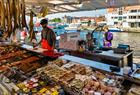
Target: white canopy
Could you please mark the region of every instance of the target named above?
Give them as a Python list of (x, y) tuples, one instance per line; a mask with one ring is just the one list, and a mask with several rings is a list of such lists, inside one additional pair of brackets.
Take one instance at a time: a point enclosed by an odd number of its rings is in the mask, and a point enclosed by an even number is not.
[(26, 6), (27, 6), (27, 10), (31, 8), (33, 8), (37, 11), (35, 12), (39, 12), (42, 8), (47, 8), (48, 10), (48, 14), (56, 13), (65, 12), (83, 11), (86, 10), (93, 10), (107, 8), (114, 7), (129, 6), (134, 5), (138, 5), (140, 4), (140, 0), (25, 0)]

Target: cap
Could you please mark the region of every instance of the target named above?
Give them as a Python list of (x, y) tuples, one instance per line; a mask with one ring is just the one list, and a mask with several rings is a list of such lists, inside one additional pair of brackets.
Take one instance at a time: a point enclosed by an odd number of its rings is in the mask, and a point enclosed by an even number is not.
[(42, 19), (40, 22), (41, 26), (43, 24), (48, 24), (48, 20), (46, 19)]

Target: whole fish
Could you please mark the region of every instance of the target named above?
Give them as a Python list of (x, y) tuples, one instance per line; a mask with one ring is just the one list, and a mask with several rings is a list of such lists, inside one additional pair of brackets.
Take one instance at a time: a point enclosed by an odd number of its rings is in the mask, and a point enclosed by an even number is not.
[(16, 3), (17, 5), (17, 0), (13, 0), (12, 4), (13, 2), (13, 6), (12, 6), (14, 11), (13, 12), (13, 19), (14, 17), (13, 21), (14, 19), (13, 31), (12, 30), (13, 34), (12, 32), (13, 36), (15, 35), (15, 31), (18, 27), (17, 16), (17, 10)]
[(1, 26), (4, 30), (5, 28), (5, 9), (4, 0), (0, 0), (1, 8)]
[(2, 10), (1, 12), (1, 6), (2, 6), (0, 1), (0, 27), (1, 25), (1, 14)]
[(34, 38), (36, 41), (35, 33), (33, 29), (34, 26), (33, 21), (33, 16), (34, 14), (31, 10), (30, 14), (30, 18), (29, 27), (30, 25), (29, 38), (31, 42)]
[(12, 20), (11, 9), (12, 11), (11, 6), (11, 2), (9, 2), (13, 0), (7, 0), (7, 5), (8, 9), (7, 7), (8, 11), (7, 9), (8, 14), (8, 18), (7, 23), (8, 26), (7, 27), (6, 35), (5, 35), (7, 39), (8, 36), (9, 38), (12, 33)]
[(23, 0), (21, 0), (22, 8), (21, 12), (22, 10), (22, 28), (25, 27), (28, 29), (25, 16), (25, 1)]
[(5, 8), (5, 21), (6, 25), (5, 28), (7, 26), (8, 20), (8, 3), (6, 1)]
[(16, 14), (17, 18), (17, 23), (19, 28), (21, 28), (20, 20), (21, 12), (20, 13), (21, 9), (19, 0), (17, 0), (16, 5), (17, 13), (16, 11), (17, 16)]

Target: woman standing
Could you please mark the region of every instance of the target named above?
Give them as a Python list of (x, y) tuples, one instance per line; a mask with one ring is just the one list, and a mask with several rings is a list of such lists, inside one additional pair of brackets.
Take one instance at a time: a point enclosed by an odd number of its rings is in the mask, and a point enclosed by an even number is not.
[(104, 36), (104, 47), (111, 47), (112, 46), (113, 34), (112, 33), (108, 31), (108, 29), (109, 31), (108, 26), (104, 26), (103, 29), (105, 33)]

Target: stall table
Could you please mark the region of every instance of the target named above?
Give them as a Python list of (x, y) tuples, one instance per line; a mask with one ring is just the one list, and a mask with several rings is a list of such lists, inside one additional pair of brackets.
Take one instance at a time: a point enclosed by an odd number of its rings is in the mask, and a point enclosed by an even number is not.
[(28, 44), (25, 44), (21, 45), (21, 48), (27, 49), (27, 50), (35, 53), (39, 53), (37, 54), (47, 57), (49, 57), (47, 58), (51, 60), (52, 58), (52, 60), (56, 59), (61, 56), (63, 56), (63, 54), (61, 53), (49, 51), (45, 50), (47, 49), (39, 48), (33, 49), (33, 46), (27, 45)]
[(83, 52), (75, 51), (67, 50), (65, 51), (70, 53), (68, 54), (75, 56), (88, 59), (91, 60), (104, 63), (112, 65), (121, 67), (128, 66), (132, 67), (133, 59), (133, 51), (128, 52), (125, 54), (118, 54), (113, 52), (113, 50), (103, 51), (102, 51), (99, 53), (94, 52), (94, 53), (87, 52)]

